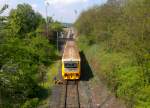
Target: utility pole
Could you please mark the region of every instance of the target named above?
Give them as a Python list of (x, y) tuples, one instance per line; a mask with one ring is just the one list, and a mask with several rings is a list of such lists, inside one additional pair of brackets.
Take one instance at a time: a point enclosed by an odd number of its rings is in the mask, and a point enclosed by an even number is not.
[(49, 5), (50, 4), (46, 1), (48, 0), (45, 0), (45, 4), (46, 16), (46, 35), (48, 39), (48, 16), (47, 9)]
[(57, 30), (57, 52), (59, 52), (58, 48), (58, 44), (60, 44), (58, 42), (59, 38), (58, 34), (59, 35)]

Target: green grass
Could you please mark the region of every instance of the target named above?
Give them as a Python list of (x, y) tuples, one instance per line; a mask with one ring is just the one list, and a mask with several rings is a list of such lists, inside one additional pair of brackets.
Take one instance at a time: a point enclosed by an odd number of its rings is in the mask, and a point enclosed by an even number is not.
[(52, 87), (54, 86), (54, 80), (53, 82), (54, 75), (55, 77), (58, 73), (58, 68), (60, 64), (60, 63), (61, 62), (57, 61), (55, 62), (50, 66), (48, 67), (47, 72), (48, 70), (47, 75), (47, 80), (43, 83), (45, 84), (39, 84), (43, 86), (41, 87), (45, 87), (43, 88), (45, 89), (49, 92), (48, 93), (47, 95), (48, 95), (45, 99), (40, 101), (39, 104), (39, 108), (48, 108), (49, 106), (49, 101), (51, 94)]
[(54, 75), (55, 77), (58, 73), (58, 68), (60, 64), (60, 62), (58, 61), (56, 62), (49, 67), (48, 69), (47, 76), (47, 80), (44, 84), (44, 88), (49, 89), (47, 88), (51, 88), (54, 84), (53, 81)]

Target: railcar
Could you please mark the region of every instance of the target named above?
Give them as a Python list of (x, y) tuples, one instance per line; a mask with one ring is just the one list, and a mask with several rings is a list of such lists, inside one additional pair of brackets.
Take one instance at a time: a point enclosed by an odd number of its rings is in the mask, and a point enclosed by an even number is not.
[(80, 73), (81, 75), (80, 70), (80, 64), (81, 60), (80, 57), (79, 52), (75, 43), (76, 42), (72, 40), (68, 40), (66, 43), (64, 50), (64, 52), (62, 58), (62, 77), (66, 80), (76, 80), (80, 78)]

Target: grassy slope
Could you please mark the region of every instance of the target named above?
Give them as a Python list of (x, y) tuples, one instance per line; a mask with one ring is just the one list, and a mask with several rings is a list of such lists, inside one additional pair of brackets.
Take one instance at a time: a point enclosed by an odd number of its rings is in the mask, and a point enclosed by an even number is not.
[(97, 44), (89, 45), (88, 42), (87, 38), (84, 38), (84, 36), (80, 36), (78, 40), (78, 44), (81, 49), (82, 50), (83, 50), (88, 60), (93, 69), (103, 82), (106, 83), (111, 91), (116, 94), (116, 96), (126, 101), (126, 105), (127, 103), (128, 107), (143, 108), (149, 108), (150, 104), (150, 97), (149, 99), (150, 93), (150, 86), (148, 85), (144, 85), (144, 82), (142, 78), (141, 67), (137, 66), (135, 63), (134, 57), (129, 53), (119, 52), (106, 52), (104, 49), (104, 48), (103, 44)]

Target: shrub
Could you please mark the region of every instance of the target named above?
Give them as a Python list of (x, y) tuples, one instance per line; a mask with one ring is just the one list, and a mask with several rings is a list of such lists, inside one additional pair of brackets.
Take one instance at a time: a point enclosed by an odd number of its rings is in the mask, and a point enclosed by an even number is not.
[(37, 108), (39, 100), (38, 98), (34, 98), (29, 100), (28, 100), (20, 107), (23, 108)]

